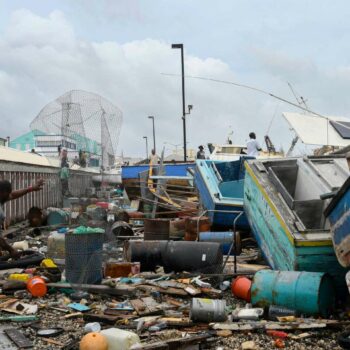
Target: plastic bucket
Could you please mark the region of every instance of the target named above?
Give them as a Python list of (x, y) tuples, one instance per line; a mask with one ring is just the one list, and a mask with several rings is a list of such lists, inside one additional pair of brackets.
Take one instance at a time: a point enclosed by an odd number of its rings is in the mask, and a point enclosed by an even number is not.
[(102, 268), (102, 253), (104, 237), (103, 233), (86, 233), (82, 234), (66, 234), (65, 238), (66, 264), (66, 278), (68, 282), (80, 284), (96, 284), (100, 283), (103, 277)]
[(231, 288), (233, 295), (248, 302), (252, 301), (251, 300), (251, 288), (252, 284), (251, 280), (246, 277), (242, 276), (238, 277), (232, 281)]
[(30, 293), (35, 297), (42, 297), (46, 295), (47, 291), (47, 287), (45, 281), (40, 277), (37, 276), (30, 278), (27, 283), (27, 288)]

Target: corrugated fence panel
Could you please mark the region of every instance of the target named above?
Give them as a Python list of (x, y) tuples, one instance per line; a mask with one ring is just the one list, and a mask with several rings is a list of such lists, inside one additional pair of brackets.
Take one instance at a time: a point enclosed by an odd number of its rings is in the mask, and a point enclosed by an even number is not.
[[(47, 167), (33, 166), (0, 161), (0, 179), (9, 180), (12, 184), (13, 190), (22, 189), (34, 184), (41, 178), (45, 180), (45, 185), (42, 191), (30, 193), (23, 197), (6, 203), (5, 208), (6, 219), (7, 223), (25, 220), (29, 209), (35, 205), (41, 208), (54, 207), (58, 207), (62, 201), (61, 194), (61, 187), (57, 168)], [(84, 196), (88, 187), (92, 186), (92, 174), (86, 172), (70, 171), (69, 188), (72, 195), (77, 197)]]

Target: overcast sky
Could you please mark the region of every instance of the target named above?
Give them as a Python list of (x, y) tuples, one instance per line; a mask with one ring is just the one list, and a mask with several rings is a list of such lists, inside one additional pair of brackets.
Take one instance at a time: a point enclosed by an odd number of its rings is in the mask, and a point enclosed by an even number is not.
[[(181, 73), (179, 50), (171, 50), (171, 43), (185, 43), (185, 74), (239, 82), (255, 86), (294, 101), (287, 82), (291, 83), (299, 96), (303, 96), (312, 110), (324, 114), (350, 116), (350, 64), (350, 5), (349, 1), (295, 0), (86, 0), (12, 0), (0, 2), (0, 101), (1, 135), (15, 137), (29, 130), (29, 124), (46, 104), (69, 90), (82, 89), (102, 95), (123, 111), (123, 122), (118, 151), (128, 155), (144, 155), (144, 136), (152, 136), (151, 121), (146, 117), (153, 114), (156, 119), (157, 147), (161, 148), (165, 142), (182, 144), (181, 103), (181, 81), (179, 77), (166, 76), (160, 73)], [(260, 142), (267, 131), (275, 145), (287, 148), (293, 136), (281, 115), (281, 111), (295, 111), (292, 107), (267, 96), (232, 86), (187, 78), (186, 83), (186, 103), (194, 106), (188, 121), (188, 146), (195, 148), (200, 144), (211, 142), (224, 143), (231, 126), (234, 132), (234, 142), (245, 142), (250, 131), (256, 131)], [(304, 148), (301, 144), (296, 151), (302, 152)]]

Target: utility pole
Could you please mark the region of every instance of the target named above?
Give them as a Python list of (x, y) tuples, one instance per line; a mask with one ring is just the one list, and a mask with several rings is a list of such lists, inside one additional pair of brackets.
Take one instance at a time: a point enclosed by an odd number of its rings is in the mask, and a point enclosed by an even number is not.
[(183, 140), (184, 146), (184, 162), (188, 161), (187, 160), (187, 150), (186, 131), (186, 120), (185, 101), (185, 82), (184, 63), (184, 52), (183, 44), (172, 44), (172, 49), (180, 49), (181, 51), (181, 56), (182, 76), (182, 102), (183, 112), (182, 116), (183, 124), (183, 136), (184, 142)]
[(153, 127), (153, 148), (156, 153), (156, 146), (155, 131), (155, 123), (154, 116), (148, 116), (149, 119), (152, 119)]
[(146, 146), (146, 159), (148, 160), (149, 159), (148, 146), (148, 137), (147, 136), (143, 136), (144, 140), (145, 138)]

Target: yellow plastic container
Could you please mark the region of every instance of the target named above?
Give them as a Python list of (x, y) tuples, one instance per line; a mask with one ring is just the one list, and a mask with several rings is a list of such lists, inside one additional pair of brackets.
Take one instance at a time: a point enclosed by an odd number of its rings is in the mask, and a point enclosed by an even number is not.
[(14, 273), (9, 275), (8, 280), (14, 280), (26, 282), (32, 277), (30, 274), (20, 273)]
[(41, 267), (48, 268), (57, 268), (57, 266), (52, 259), (47, 259), (49, 258), (45, 259), (41, 262)]

